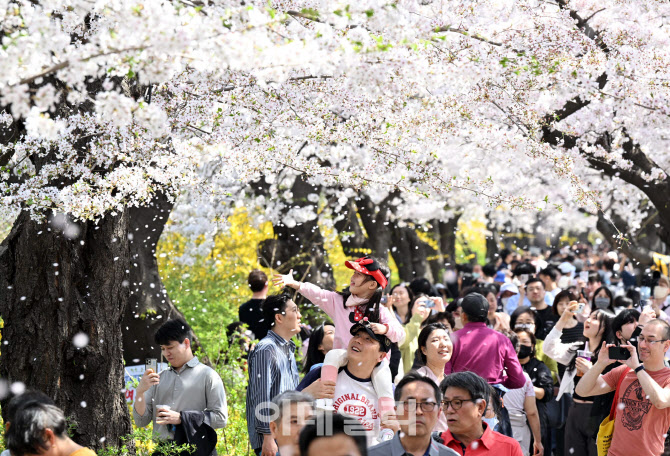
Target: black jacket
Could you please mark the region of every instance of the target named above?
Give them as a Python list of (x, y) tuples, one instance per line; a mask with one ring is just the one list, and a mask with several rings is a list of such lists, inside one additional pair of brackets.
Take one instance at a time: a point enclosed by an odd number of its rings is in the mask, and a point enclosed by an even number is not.
[(196, 446), (196, 450), (192, 453), (184, 452), (181, 456), (217, 456), (216, 450), (217, 436), (216, 431), (210, 426), (210, 412), (206, 411), (180, 411), (181, 420), (181, 424), (177, 425), (175, 431), (174, 440), (177, 445), (189, 444)]

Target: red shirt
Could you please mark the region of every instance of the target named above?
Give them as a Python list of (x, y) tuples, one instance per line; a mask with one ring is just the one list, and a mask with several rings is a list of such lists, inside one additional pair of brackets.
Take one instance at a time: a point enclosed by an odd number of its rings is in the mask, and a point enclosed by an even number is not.
[(486, 423), (482, 423), (485, 429), (483, 434), (480, 439), (473, 441), (468, 447), (464, 448), (460, 441), (455, 439), (449, 430), (445, 431), (441, 436), (444, 445), (461, 455), (466, 456), (478, 456), (482, 455), (501, 456), (523, 456), (520, 444), (514, 439), (503, 435), (490, 429)]

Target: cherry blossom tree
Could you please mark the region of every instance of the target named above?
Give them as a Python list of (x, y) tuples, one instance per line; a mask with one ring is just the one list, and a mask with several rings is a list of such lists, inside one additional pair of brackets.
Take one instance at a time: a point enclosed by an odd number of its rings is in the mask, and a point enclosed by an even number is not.
[[(240, 187), (287, 172), (313, 188), (360, 192), (373, 203), (373, 217), (386, 196), (400, 195), (409, 206), (419, 197), (428, 198), (444, 219), (462, 204), (449, 204), (464, 192), (484, 206), (529, 211), (556, 211), (568, 203), (596, 214), (603, 206), (598, 171), (639, 189), (636, 194), (658, 213), (661, 239), (670, 244), (667, 163), (665, 128), (668, 112), (667, 4), (653, 0), (500, 1), (490, 0), (355, 2), (312, 0), (238, 3), (227, 1), (0, 0), (0, 216), (18, 218), (0, 250), (0, 312), (6, 324), (2, 339), (13, 347), (0, 357), (0, 375), (45, 389), (79, 421), (79, 441), (97, 448), (101, 434), (114, 443), (130, 426), (118, 385), (108, 380), (122, 377), (121, 322), (126, 315), (139, 268), (145, 265), (151, 276), (152, 261), (133, 261), (133, 244), (152, 246), (152, 235), (134, 238), (133, 210), (153, 205), (158, 233), (177, 195), (187, 191), (223, 200), (231, 182)], [(292, 220), (309, 219), (305, 203), (289, 209)], [(87, 347), (73, 347), (70, 341), (79, 331), (90, 335)], [(34, 340), (57, 347), (34, 356)], [(381, 240), (372, 251), (383, 251)]]

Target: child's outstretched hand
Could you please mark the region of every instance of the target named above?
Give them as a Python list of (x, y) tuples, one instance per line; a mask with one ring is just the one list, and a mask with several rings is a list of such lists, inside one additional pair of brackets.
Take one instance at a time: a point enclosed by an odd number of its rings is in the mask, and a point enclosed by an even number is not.
[(280, 287), (290, 287), (296, 290), (300, 289), (300, 282), (296, 281), (293, 277), (293, 270), (291, 269), (288, 274), (284, 275), (278, 274), (273, 275), (272, 282), (273, 280), (273, 285)]
[(377, 334), (383, 335), (387, 333), (388, 332), (388, 328), (386, 325), (377, 323), (370, 323), (370, 326), (374, 333)]

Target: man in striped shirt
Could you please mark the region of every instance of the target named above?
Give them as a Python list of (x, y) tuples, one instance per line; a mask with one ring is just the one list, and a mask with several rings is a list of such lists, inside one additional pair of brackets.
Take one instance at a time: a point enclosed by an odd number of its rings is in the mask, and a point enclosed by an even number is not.
[(299, 380), (298, 369), (295, 359), (296, 344), (290, 339), (300, 331), (300, 311), (287, 292), (268, 297), (263, 304), (263, 314), (265, 321), (270, 322), (270, 329), (248, 358), (249, 384), (247, 392), (246, 413), (248, 432), (251, 446), (257, 455), (268, 456), (275, 456), (278, 450), (277, 445), (272, 437), (269, 425), (272, 418), (271, 400), (280, 393), (296, 389)]

